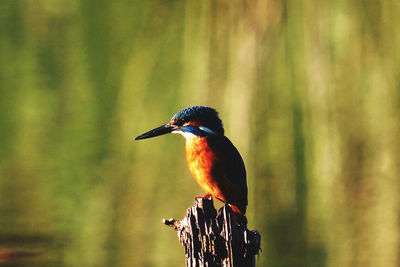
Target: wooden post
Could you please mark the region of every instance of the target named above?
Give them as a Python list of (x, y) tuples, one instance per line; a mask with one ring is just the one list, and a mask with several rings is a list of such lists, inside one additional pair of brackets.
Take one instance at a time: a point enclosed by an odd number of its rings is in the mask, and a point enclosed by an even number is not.
[(255, 255), (258, 255), (260, 249), (261, 235), (256, 231), (247, 230), (247, 224), (237, 225), (235, 221), (235, 216), (231, 208), (226, 204), (217, 212), (214, 207), (212, 197), (196, 198), (194, 206), (188, 209), (185, 218), (180, 221), (173, 219), (165, 220), (164, 218), (163, 223), (175, 229), (178, 233), (179, 242), (184, 246), (187, 267), (219, 266), (226, 267), (251, 267), (255, 266)]

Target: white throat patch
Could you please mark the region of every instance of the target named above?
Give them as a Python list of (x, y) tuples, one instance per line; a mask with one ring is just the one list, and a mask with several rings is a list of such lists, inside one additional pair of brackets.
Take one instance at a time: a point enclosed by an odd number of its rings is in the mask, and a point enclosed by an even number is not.
[(185, 132), (176, 130), (177, 131), (172, 131), (172, 133), (179, 134), (180, 134), (185, 137), (186, 140), (192, 137), (198, 137), (194, 134), (189, 132)]

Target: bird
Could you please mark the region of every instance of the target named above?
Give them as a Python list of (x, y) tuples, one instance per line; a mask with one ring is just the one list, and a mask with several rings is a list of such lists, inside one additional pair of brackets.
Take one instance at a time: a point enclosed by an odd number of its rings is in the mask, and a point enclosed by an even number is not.
[(229, 205), (235, 214), (245, 218), (246, 210), (248, 202), (247, 197), (248, 191), (247, 186), (245, 165), (239, 152), (229, 139), (225, 136), (223, 124), (216, 110), (210, 107), (204, 106), (191, 106), (180, 111), (174, 115), (168, 123), (137, 136), (135, 140), (146, 139), (170, 133), (180, 134), (186, 139), (185, 146), (187, 164), (191, 173), (202, 189), (206, 192), (207, 196), (211, 196)]

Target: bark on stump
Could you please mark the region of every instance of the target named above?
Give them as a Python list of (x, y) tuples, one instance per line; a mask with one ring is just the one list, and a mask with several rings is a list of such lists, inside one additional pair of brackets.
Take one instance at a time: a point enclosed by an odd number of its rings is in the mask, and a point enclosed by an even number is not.
[(226, 204), (217, 212), (214, 207), (212, 197), (208, 198), (196, 198), (194, 206), (188, 209), (185, 218), (180, 221), (173, 219), (163, 220), (164, 224), (174, 228), (178, 233), (179, 242), (185, 247), (186, 267), (216, 266), (231, 267), (240, 267), (255, 266), (255, 255), (258, 255), (260, 249), (261, 235), (256, 231), (249, 231), (246, 224), (241, 225), (237, 225), (235, 221), (235, 215), (231, 208)]

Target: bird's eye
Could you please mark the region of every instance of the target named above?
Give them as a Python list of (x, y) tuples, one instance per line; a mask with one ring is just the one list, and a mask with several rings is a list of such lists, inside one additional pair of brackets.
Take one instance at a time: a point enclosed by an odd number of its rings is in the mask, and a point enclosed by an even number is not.
[(177, 119), (179, 120), (175, 120), (173, 123), (174, 125), (181, 126), (186, 122), (184, 119)]

